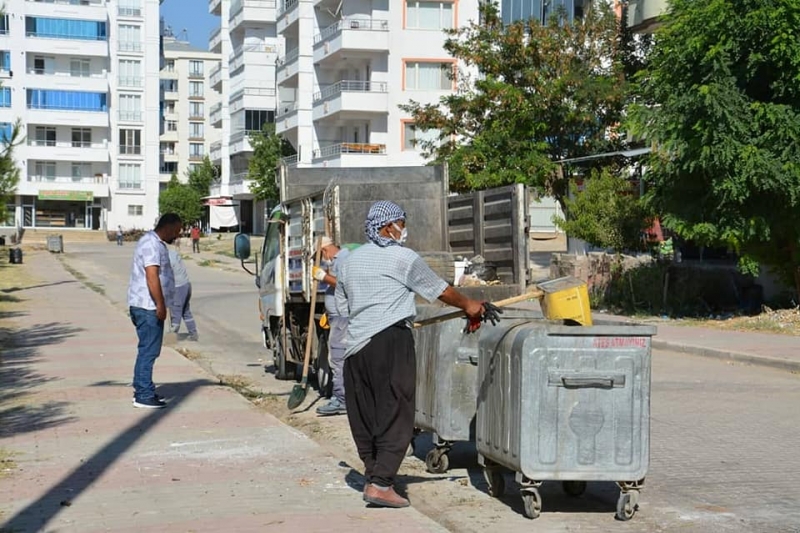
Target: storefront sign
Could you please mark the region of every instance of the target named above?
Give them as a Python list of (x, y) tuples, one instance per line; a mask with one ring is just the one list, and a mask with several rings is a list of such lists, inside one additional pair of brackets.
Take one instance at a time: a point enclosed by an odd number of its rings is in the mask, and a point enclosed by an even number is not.
[(41, 190), (38, 194), (37, 200), (50, 200), (73, 201), (93, 201), (94, 197), (92, 191), (79, 191), (57, 190)]
[(204, 205), (211, 206), (216, 206), (231, 205), (231, 197), (210, 197), (206, 199)]

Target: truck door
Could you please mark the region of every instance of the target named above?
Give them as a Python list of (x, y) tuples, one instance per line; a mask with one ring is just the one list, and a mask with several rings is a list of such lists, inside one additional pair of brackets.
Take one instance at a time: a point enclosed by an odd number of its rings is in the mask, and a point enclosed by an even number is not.
[(267, 225), (266, 233), (262, 250), (262, 266), (260, 274), (261, 284), (259, 297), (265, 326), (269, 326), (269, 317), (283, 316), (284, 306), (284, 278), (281, 251), (281, 242), (284, 234), (281, 219), (281, 211), (276, 209), (271, 215)]

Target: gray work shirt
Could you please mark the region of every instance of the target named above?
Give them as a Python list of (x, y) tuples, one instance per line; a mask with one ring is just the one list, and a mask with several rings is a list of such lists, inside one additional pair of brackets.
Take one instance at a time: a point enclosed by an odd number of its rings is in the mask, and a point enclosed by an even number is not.
[(416, 313), (414, 293), (431, 302), (438, 298), (449, 285), (435, 273), (415, 251), (399, 246), (380, 247), (372, 243), (368, 243), (351, 252), (347, 260), (341, 265), (335, 293), (336, 305), (341, 309), (347, 309), (349, 313), (349, 323), (346, 341), (345, 357), (352, 355), (367, 345), (373, 336), (399, 321), (412, 320)]
[(173, 272), (175, 287), (182, 287), (190, 282), (185, 264), (182, 260), (180, 253), (173, 249), (169, 249), (169, 256), (170, 262)]
[[(325, 294), (324, 300), (326, 311), (329, 317), (341, 316), (346, 317), (348, 316), (346, 308), (339, 309), (336, 305), (335, 298), (335, 286), (328, 285)], [(328, 273), (337, 279), (337, 284), (341, 266), (351, 251), (342, 247), (332, 260)]]

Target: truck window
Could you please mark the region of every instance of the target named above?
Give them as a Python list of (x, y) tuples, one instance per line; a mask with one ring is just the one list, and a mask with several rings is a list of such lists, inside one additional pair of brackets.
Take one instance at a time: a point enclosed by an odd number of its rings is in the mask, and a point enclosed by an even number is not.
[(276, 213), (267, 225), (267, 229), (262, 252), (263, 264), (273, 260), (278, 255), (279, 251), (280, 225), (277, 221), (279, 220), (279, 214)]

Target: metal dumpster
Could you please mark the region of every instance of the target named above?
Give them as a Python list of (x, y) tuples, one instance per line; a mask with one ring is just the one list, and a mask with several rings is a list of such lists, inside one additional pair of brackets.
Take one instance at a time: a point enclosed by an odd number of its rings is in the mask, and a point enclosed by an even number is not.
[(63, 253), (63, 235), (47, 235), (47, 248), (49, 252), (54, 253)]
[(589, 327), (566, 326), (542, 319), (521, 324), (501, 324), (484, 332), (479, 343), (479, 388), (476, 433), (478, 457), (493, 496), (500, 496), (504, 491), (503, 469), (513, 470), (521, 487), (525, 516), (535, 519), (541, 511), (542, 501), (537, 489), (543, 481), (558, 480), (569, 495), (578, 496), (585, 490), (587, 481), (615, 481), (621, 489), (616, 516), (624, 521), (633, 517), (649, 463), (651, 337), (656, 333), (655, 327), (606, 323)]
[[(426, 455), (426, 466), (430, 473), (443, 473), (449, 469), (449, 452), (454, 442), (474, 440), (474, 423), (477, 406), (477, 379), (478, 341), (480, 334), (492, 326), (484, 326), (477, 333), (469, 335), (462, 333), (465, 323), (464, 319), (455, 319), (414, 329), (417, 360), (417, 376), (415, 404), (415, 429), (432, 433), (435, 447)], [(482, 300), (497, 300), (518, 294), (518, 289), (507, 286), (485, 286), (458, 289), (470, 297)], [(418, 304), (416, 319), (421, 321), (453, 310), (439, 304)], [(530, 318), (533, 312), (508, 310), (503, 315), (503, 324), (517, 315)]]

